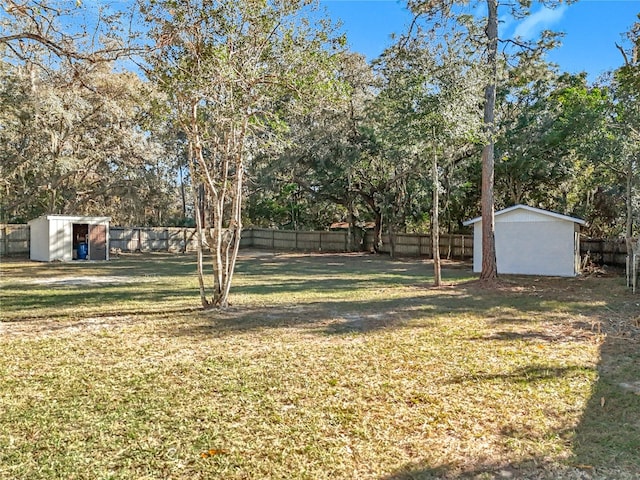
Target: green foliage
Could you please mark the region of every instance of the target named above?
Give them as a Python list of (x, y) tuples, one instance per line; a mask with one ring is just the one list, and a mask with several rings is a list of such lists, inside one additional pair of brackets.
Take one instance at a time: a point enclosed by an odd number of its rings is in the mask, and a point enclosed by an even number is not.
[[(321, 99), (329, 99), (341, 94), (334, 75), (334, 56), (344, 41), (334, 37), (328, 21), (311, 22), (313, 11), (309, 2), (297, 0), (274, 2), (247, 0), (233, 2), (192, 0), (184, 2), (169, 0), (155, 0), (142, 5), (142, 11), (157, 48), (150, 49), (146, 57), (148, 76), (164, 93), (172, 111), (175, 129), (184, 132), (188, 145), (190, 178), (192, 183), (200, 251), (207, 246), (214, 256), (212, 296), (207, 298), (202, 265), (198, 268), (202, 306), (226, 307), (242, 230), (245, 171), (254, 159), (282, 148), (284, 135), (289, 132), (286, 116), (306, 113)], [(295, 208), (289, 209), (296, 218)], [(259, 212), (265, 206), (256, 205)]]
[[(619, 80), (625, 78), (630, 69), (626, 65), (616, 72), (608, 84), (589, 86), (585, 75), (556, 75), (550, 70), (544, 75), (537, 74), (530, 78), (520, 69), (513, 70), (511, 88), (504, 87), (502, 94), (501, 134), (497, 145), (498, 157), (496, 168), (497, 201), (502, 206), (523, 203), (577, 216), (587, 220), (586, 233), (595, 236), (616, 236), (624, 233), (625, 221), (636, 202), (633, 187), (637, 180), (636, 168), (629, 161), (638, 142), (627, 140), (634, 135), (633, 110), (637, 102), (632, 95), (628, 96)], [(626, 202), (632, 195), (631, 208)]]
[(597, 88), (588, 88), (584, 76), (571, 76), (565, 75), (552, 82), (536, 81), (522, 87), (510, 90), (509, 99), (505, 100), (507, 116), (503, 117), (502, 128), (504, 132), (498, 143), (498, 158), (496, 169), (498, 190), (503, 205), (526, 203), (548, 208), (571, 212), (574, 206), (566, 204), (573, 180), (580, 173), (576, 166), (587, 152), (584, 147), (592, 137), (594, 127), (603, 121), (606, 104), (606, 93)]
[[(295, 201), (295, 206), (298, 216), (296, 223), (302, 228), (321, 229), (327, 228), (330, 223), (352, 216), (354, 220), (361, 219), (361, 206), (355, 202), (356, 193), (352, 190), (353, 166), (361, 151), (361, 145), (364, 140), (361, 130), (365, 101), (371, 94), (369, 90), (373, 81), (370, 68), (361, 56), (353, 54), (336, 55), (337, 85), (340, 96), (334, 100), (321, 97), (314, 109), (288, 112), (287, 121), (290, 127), (286, 148), (258, 158), (252, 163), (250, 173), (252, 180), (250, 197), (263, 199), (267, 196), (277, 202), (277, 193), (293, 182), (298, 185)], [(272, 219), (256, 217), (253, 221), (258, 224), (285, 224), (277, 217)], [(289, 200), (280, 206), (283, 212), (292, 211)]]
[[(432, 157), (437, 157), (441, 172), (447, 174), (447, 187), (451, 186), (451, 180), (461, 163), (474, 148), (473, 144), (482, 138), (479, 106), (483, 87), (482, 72), (473, 61), (473, 52), (464, 41), (465, 36), (459, 31), (442, 32), (436, 41), (419, 28), (413, 36), (401, 39), (379, 59), (379, 69), (382, 79), (382, 86), (370, 109), (371, 123), (376, 131), (381, 149), (381, 162), (390, 159), (399, 182), (399, 190), (386, 201), (387, 220), (403, 231), (407, 225), (425, 217), (431, 202), (430, 190), (434, 188), (433, 180), (428, 173)], [(445, 205), (449, 205), (452, 189), (444, 191)]]
[[(8, 0), (0, 15), (0, 221), (20, 222), (46, 212), (107, 214), (120, 224), (183, 224), (196, 219), (195, 206), (201, 204), (205, 221), (233, 225), (234, 204), (247, 206), (235, 222), (290, 228), (325, 228), (334, 221), (357, 223), (374, 220), (382, 230), (426, 230), (433, 186), (426, 166), (437, 156), (443, 223), (448, 231), (459, 229), (462, 220), (479, 214), (480, 148), (487, 140), (482, 124), (482, 89), (486, 83), (484, 24), (453, 0), (408, 2), (418, 16), (411, 28), (371, 66), (361, 56), (344, 51), (346, 40), (309, 0), (263, 1), (152, 0), (139, 2), (148, 34), (138, 40), (148, 49), (144, 69), (155, 85), (146, 84), (134, 75), (120, 72), (123, 64), (105, 63), (124, 54), (131, 37), (123, 33), (120, 13), (105, 6), (97, 9), (99, 23), (72, 27), (71, 17), (92, 5), (53, 0), (18, 8), (16, 0)], [(496, 204), (498, 208), (521, 202), (585, 218), (589, 235), (638, 234), (640, 129), (639, 22), (630, 26), (626, 42), (619, 45), (621, 67), (592, 85), (584, 75), (561, 74), (546, 62), (545, 53), (557, 44), (557, 36), (547, 31), (521, 49), (521, 39), (506, 41), (498, 59), (496, 121)], [(523, 0), (502, 8), (524, 19), (531, 3)], [(196, 160), (195, 145), (202, 156), (189, 171), (189, 158)], [(243, 180), (234, 193), (235, 180)]]

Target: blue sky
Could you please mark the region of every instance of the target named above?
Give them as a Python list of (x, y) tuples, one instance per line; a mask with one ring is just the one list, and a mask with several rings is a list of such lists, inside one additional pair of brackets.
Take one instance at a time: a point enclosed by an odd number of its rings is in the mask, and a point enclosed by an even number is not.
[[(520, 21), (501, 17), (500, 34), (505, 39), (517, 34), (525, 38), (534, 38), (543, 29), (565, 32), (565, 36), (562, 40), (562, 46), (550, 53), (549, 60), (560, 65), (560, 70), (575, 73), (586, 71), (590, 80), (595, 81), (599, 75), (622, 65), (623, 59), (615, 44), (623, 42), (622, 34), (628, 31), (640, 12), (640, 0), (581, 0), (570, 5), (563, 5), (555, 9), (548, 9), (536, 4), (532, 7), (530, 16)], [(406, 30), (412, 18), (405, 6), (407, 2), (394, 0), (320, 0), (334, 20), (341, 19), (352, 50), (362, 53), (369, 59), (376, 58), (392, 41), (389, 36), (394, 32), (400, 33)]]

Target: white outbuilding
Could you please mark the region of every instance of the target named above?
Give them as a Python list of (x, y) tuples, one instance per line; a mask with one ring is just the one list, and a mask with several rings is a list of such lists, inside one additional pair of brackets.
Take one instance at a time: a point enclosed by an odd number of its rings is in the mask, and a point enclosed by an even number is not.
[[(580, 226), (585, 224), (584, 220), (524, 205), (516, 205), (495, 213), (495, 235), (497, 270), (499, 274), (516, 274), (571, 277), (580, 274)], [(466, 226), (474, 225), (474, 272), (480, 272), (482, 268), (482, 225), (481, 216), (462, 223)]]
[(30, 260), (43, 261), (102, 260), (109, 260), (109, 227), (110, 217), (53, 215), (44, 215), (28, 222), (30, 229)]

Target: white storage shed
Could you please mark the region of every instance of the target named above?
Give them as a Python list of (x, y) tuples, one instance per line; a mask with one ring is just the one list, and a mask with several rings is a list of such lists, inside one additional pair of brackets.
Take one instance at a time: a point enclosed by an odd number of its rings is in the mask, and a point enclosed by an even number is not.
[[(495, 236), (497, 269), (499, 274), (516, 274), (571, 277), (580, 274), (580, 226), (585, 224), (584, 220), (524, 205), (516, 205), (495, 213)], [(482, 225), (481, 216), (462, 223), (466, 226), (474, 225), (474, 272), (480, 272), (482, 268)]]
[(77, 216), (57, 215), (44, 215), (36, 219), (29, 221), (30, 231), (30, 256), (31, 260), (50, 262), (51, 261), (92, 260), (109, 260), (109, 227), (110, 217)]

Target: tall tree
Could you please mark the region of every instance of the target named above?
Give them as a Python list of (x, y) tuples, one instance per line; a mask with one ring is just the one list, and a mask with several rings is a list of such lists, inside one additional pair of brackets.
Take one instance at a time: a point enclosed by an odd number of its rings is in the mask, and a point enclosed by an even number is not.
[(159, 212), (166, 210), (167, 177), (170, 173), (159, 168), (150, 158), (156, 151), (156, 146), (142, 122), (146, 107), (142, 85), (135, 74), (114, 73), (114, 64), (132, 54), (131, 43), (135, 36), (130, 29), (132, 22), (123, 22), (129, 2), (114, 7), (109, 3), (60, 0), (5, 0), (0, 5), (1, 100), (8, 127), (2, 130), (3, 141), (2, 186), (11, 190), (12, 194), (3, 197), (1, 213), (4, 220), (26, 218), (43, 213), (93, 210), (112, 214), (114, 220), (123, 223), (146, 221), (150, 215), (138, 215), (142, 208), (141, 197), (156, 204)]
[[(406, 168), (412, 174), (406, 178), (415, 179), (424, 184), (430, 177), (432, 190), (431, 227), (436, 284), (439, 284), (439, 212), (440, 166), (455, 164), (475, 150), (473, 144), (480, 139), (478, 109), (481, 101), (482, 72), (469, 58), (472, 54), (464, 40), (465, 33), (458, 31), (442, 31), (435, 37), (418, 27), (407, 36), (399, 39), (398, 43), (381, 57), (381, 72), (386, 80), (379, 95), (380, 101), (374, 102), (374, 110), (384, 115), (378, 120), (381, 138), (394, 145), (400, 159), (413, 159)], [(380, 108), (375, 108), (379, 102), (384, 102)]]
[(135, 74), (112, 72), (108, 63), (97, 63), (84, 75), (83, 84), (76, 84), (68, 78), (74, 74), (68, 68), (52, 71), (0, 62), (0, 116), (3, 127), (0, 131), (0, 184), (5, 193), (0, 203), (3, 219), (11, 221), (26, 220), (45, 213), (80, 213), (109, 214), (120, 224), (160, 222), (162, 212), (169, 210), (173, 174), (163, 162), (163, 150), (145, 124), (145, 118), (150, 108), (150, 92)]
[(484, 115), (484, 123), (486, 131), (486, 144), (482, 153), (482, 176), (481, 199), (482, 231), (482, 264), (480, 276), (481, 280), (491, 280), (497, 278), (497, 270), (495, 240), (494, 199), (495, 139), (495, 110), (498, 63), (498, 0), (487, 0), (487, 23), (485, 31), (487, 38), (487, 64), (489, 71), (489, 81), (485, 88)]
[[(547, 78), (537, 75), (533, 78), (512, 83), (509, 88), (503, 89), (501, 110), (500, 131), (496, 147), (496, 182), (499, 191), (495, 200), (505, 205), (524, 203), (569, 214), (578, 214), (576, 202), (571, 196), (581, 172), (580, 164), (591, 163), (598, 157), (602, 158), (603, 151), (596, 154), (598, 135), (606, 135), (603, 130), (609, 99), (606, 89), (588, 86), (585, 75), (557, 75), (550, 69)], [(511, 76), (517, 75), (521, 77), (522, 72), (514, 71)]]
[[(500, 40), (498, 30), (499, 0), (486, 0), (486, 22), (484, 30), (484, 38), (482, 44), (485, 50), (482, 62), (486, 68), (487, 78), (484, 95), (484, 109), (483, 118), (485, 130), (484, 148), (482, 154), (482, 176), (481, 199), (482, 223), (482, 267), (480, 278), (484, 281), (490, 281), (497, 278), (497, 271), (495, 247), (494, 194), (495, 160), (496, 114), (496, 93), (498, 86), (500, 68), (503, 63), (498, 50)], [(416, 0), (409, 0), (409, 5), (417, 15), (439, 16), (447, 21), (453, 18), (469, 23), (469, 15), (460, 15), (456, 7), (468, 2), (460, 0), (438, 0), (434, 1)], [(526, 15), (531, 4), (530, 0), (519, 0), (508, 5), (511, 10), (511, 14), (521, 18)], [(543, 42), (537, 44), (535, 48), (548, 48), (554, 44), (554, 37), (548, 33), (543, 33)], [(525, 42), (520, 39), (513, 39), (512, 43), (527, 49), (534, 48), (531, 42)]]
[(337, 62), (336, 71), (338, 78), (346, 88), (345, 94), (337, 101), (325, 102), (319, 101), (316, 108), (289, 116), (287, 120), (289, 127), (288, 144), (282, 152), (274, 152), (274, 158), (261, 158), (252, 164), (252, 179), (256, 187), (250, 198), (253, 211), (259, 206), (266, 211), (260, 213), (260, 217), (272, 212), (273, 216), (262, 220), (281, 228), (291, 228), (295, 220), (302, 228), (323, 229), (333, 222), (347, 221), (351, 229), (350, 242), (353, 249), (360, 242), (355, 238), (357, 229), (356, 224), (365, 219), (365, 209), (357, 200), (355, 169), (362, 152), (363, 136), (361, 132), (367, 103), (373, 96), (373, 76), (372, 69), (361, 55), (345, 52), (336, 58)]
[[(185, 132), (189, 145), (189, 162), (195, 197), (197, 229), (199, 233), (198, 268), (201, 301), (204, 308), (226, 308), (229, 304), (229, 295), (242, 232), (242, 210), (246, 164), (260, 151), (277, 142), (287, 128), (282, 120), (284, 111), (298, 107), (321, 92), (331, 96), (332, 83), (331, 68), (332, 49), (341, 47), (341, 42), (331, 37), (329, 24), (315, 14), (305, 0), (270, 1), (258, 0), (223, 1), (193, 0), (178, 2), (171, 0), (151, 0), (142, 10), (156, 44), (147, 57), (149, 77), (163, 90), (181, 128)], [(212, 256), (213, 283), (209, 294), (205, 284), (203, 253), (207, 245)]]
[(614, 73), (614, 90), (617, 101), (616, 108), (616, 114), (614, 119), (622, 131), (628, 132), (627, 136), (621, 137), (623, 145), (622, 151), (626, 161), (626, 209), (625, 236), (627, 248), (627, 272), (630, 272), (629, 258), (633, 249), (634, 199), (634, 194), (640, 162), (640, 14), (638, 14), (638, 21), (630, 29), (627, 36), (631, 46), (628, 52), (623, 46), (617, 45), (624, 59), (624, 65)]

